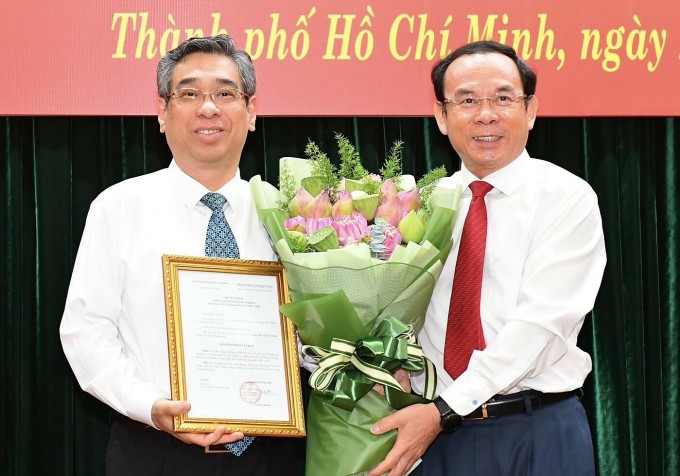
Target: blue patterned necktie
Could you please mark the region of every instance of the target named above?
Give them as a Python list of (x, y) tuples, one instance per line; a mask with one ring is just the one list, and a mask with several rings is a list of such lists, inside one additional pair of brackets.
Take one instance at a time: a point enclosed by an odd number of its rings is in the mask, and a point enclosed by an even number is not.
[(205, 243), (205, 255), (213, 257), (239, 258), (239, 249), (232, 231), (228, 223), (224, 214), (224, 206), (226, 199), (223, 195), (209, 192), (201, 198), (201, 202), (208, 206), (212, 211), (212, 215), (208, 224)]
[[(208, 224), (205, 242), (205, 255), (215, 257), (240, 258), (239, 249), (232, 231), (228, 223), (224, 214), (224, 205), (227, 200), (223, 195), (216, 193), (207, 193), (201, 198), (201, 202), (208, 206), (212, 210), (212, 214)], [(240, 456), (254, 440), (254, 437), (245, 436), (242, 440), (224, 445), (236, 456)]]

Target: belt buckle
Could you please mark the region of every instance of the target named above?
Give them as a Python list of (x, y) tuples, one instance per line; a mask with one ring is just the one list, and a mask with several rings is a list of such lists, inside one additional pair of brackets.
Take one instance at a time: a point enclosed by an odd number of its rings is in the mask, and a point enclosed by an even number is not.
[(485, 402), (485, 403), (481, 405), (482, 415), (481, 417), (464, 417), (465, 420), (485, 420), (491, 418), (488, 414), (487, 403), (489, 402)]

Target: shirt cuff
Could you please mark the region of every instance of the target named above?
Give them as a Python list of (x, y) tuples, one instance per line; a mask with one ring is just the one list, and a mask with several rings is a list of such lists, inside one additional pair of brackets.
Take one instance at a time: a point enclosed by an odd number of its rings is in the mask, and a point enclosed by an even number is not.
[(299, 365), (303, 368), (307, 370), (312, 374), (319, 366), (318, 362), (313, 358), (304, 354), (302, 351), (302, 344), (299, 338), (297, 340), (299, 361)]
[(475, 376), (474, 372), (466, 371), (450, 386), (439, 394), (457, 414), (464, 416), (469, 414), (475, 410), (495, 395), (495, 391), (484, 384), (483, 381)]
[(137, 385), (129, 391), (128, 405), (126, 405), (128, 417), (146, 424), (156, 429), (158, 429), (153, 423), (151, 416), (151, 412), (154, 402), (159, 399), (169, 399), (167, 393), (152, 383), (148, 382)]

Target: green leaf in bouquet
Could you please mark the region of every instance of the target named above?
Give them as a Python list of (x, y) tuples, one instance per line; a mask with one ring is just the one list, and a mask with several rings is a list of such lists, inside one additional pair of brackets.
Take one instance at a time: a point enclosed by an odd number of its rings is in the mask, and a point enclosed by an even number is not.
[(380, 198), (378, 194), (374, 194), (352, 199), (354, 202), (355, 209), (360, 212), (364, 215), (367, 221), (373, 220), (374, 216), (379, 204), (379, 198)]
[(321, 252), (340, 248), (339, 247), (339, 239), (336, 230), (331, 226), (325, 226), (313, 233), (309, 238), (309, 245), (317, 251)]
[(345, 178), (344, 187), (345, 190), (350, 192), (359, 191), (363, 191), (365, 192), (366, 187), (365, 183), (361, 180), (357, 180), (349, 179)]
[(302, 179), (301, 183), (304, 188), (314, 197), (318, 196), (323, 189), (323, 185), (322, 178), (317, 176), (309, 176), (311, 177), (306, 177)]

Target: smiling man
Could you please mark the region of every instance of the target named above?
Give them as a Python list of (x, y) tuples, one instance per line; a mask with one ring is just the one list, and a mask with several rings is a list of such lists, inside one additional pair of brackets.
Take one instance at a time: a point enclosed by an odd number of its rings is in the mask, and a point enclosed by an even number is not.
[[(82, 388), (115, 409), (106, 461), (107, 475), (180, 475), (197, 474), (255, 476), (302, 474), (303, 441), (283, 438), (244, 438), (242, 433), (226, 434), (223, 428), (209, 434), (173, 433), (173, 416), (189, 411), (190, 402), (171, 401), (161, 256), (165, 254), (200, 256), (205, 254), (259, 260), (276, 260), (265, 231), (260, 225), (247, 182), (239, 177), (239, 163), (248, 132), (255, 130), (255, 73), (250, 57), (226, 35), (190, 39), (165, 55), (158, 64), (158, 121), (174, 157), (167, 169), (121, 182), (107, 189), (92, 203), (76, 260), (60, 330), (64, 351)], [(216, 246), (208, 229), (211, 223), (219, 223), (229, 244)], [(229, 452), (205, 453), (204, 446), (229, 444)], [(212, 254), (218, 247), (226, 254)]]
[[(376, 423), (371, 431), (380, 434), (397, 428), (398, 436), (393, 450), (369, 475), (402, 475), (423, 455), (423, 461), (412, 474), (429, 476), (476, 475), (595, 475), (591, 437), (585, 412), (580, 402), (581, 387), (591, 368), (591, 358), (577, 346), (577, 337), (599, 289), (606, 261), (600, 214), (595, 193), (585, 181), (548, 162), (528, 157), (525, 147), (537, 113), (536, 75), (512, 48), (486, 40), (465, 45), (438, 62), (431, 71), (436, 99), (434, 114), (440, 131), (448, 137), (462, 164), (461, 170), (440, 185), (464, 188), (459, 219), (454, 230), (454, 246), (435, 289), (419, 342), (438, 370), (438, 397), (430, 404), (412, 405)], [(413, 380), (414, 390), (424, 387), (417, 375)]]

